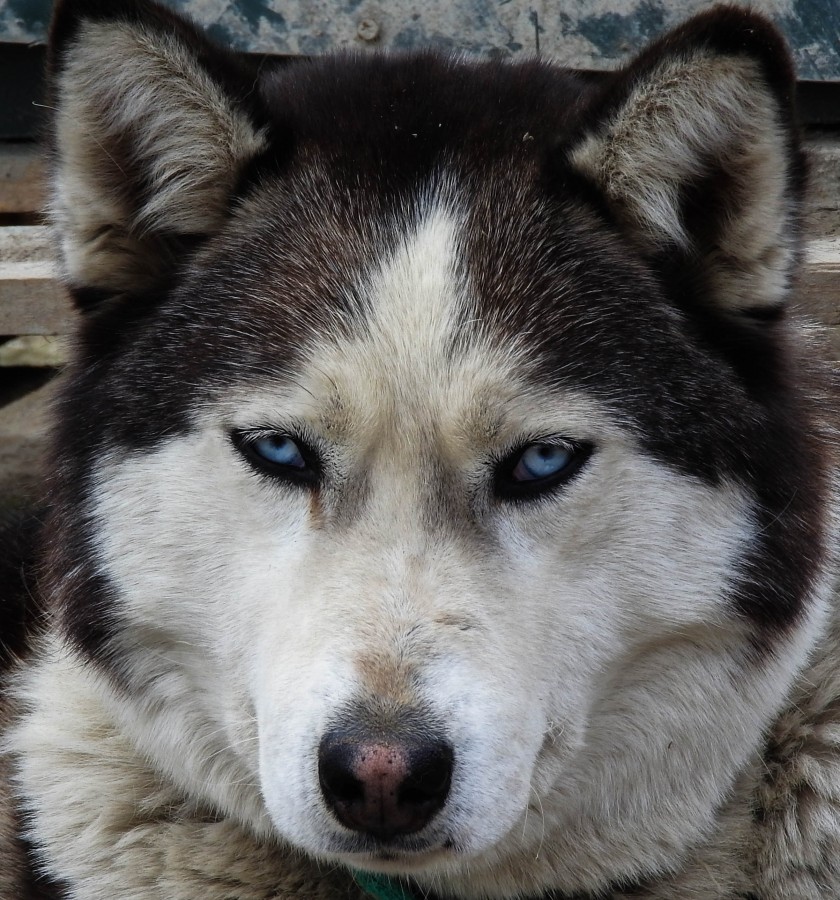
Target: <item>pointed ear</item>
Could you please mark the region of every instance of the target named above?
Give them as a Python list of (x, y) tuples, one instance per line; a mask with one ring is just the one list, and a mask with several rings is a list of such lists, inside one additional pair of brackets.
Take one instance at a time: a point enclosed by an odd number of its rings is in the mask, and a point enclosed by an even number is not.
[(50, 214), (60, 242), (63, 273), (81, 307), (116, 293), (143, 293), (165, 278), (185, 241), (214, 232), (227, 215), (230, 199), (243, 166), (264, 148), (265, 138), (257, 122), (254, 75), (230, 54), (214, 46), (195, 27), (149, 0), (60, 0), (54, 13), (49, 48), (52, 105), (55, 109), (52, 149), (52, 189)]
[(726, 6), (695, 18), (651, 47), (617, 76), (593, 111), (588, 128), (570, 153), (571, 165), (596, 183), (629, 235), (646, 253), (673, 269), (683, 267), (682, 277), (702, 278), (704, 295), (723, 313), (762, 320), (776, 316), (784, 305), (796, 257), (798, 222), (805, 171), (793, 114), (794, 74), (789, 54), (776, 28), (759, 15)]

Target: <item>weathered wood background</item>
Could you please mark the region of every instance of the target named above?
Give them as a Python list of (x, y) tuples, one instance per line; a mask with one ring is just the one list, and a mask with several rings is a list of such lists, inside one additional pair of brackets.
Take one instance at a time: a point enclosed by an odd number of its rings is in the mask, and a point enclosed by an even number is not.
[[(289, 54), (315, 54), (338, 48), (381, 46), (390, 49), (411, 49), (428, 46), (483, 54), (504, 55), (539, 51), (573, 67), (595, 69), (610, 67), (639, 46), (692, 13), (713, 5), (712, 0), (168, 0), (168, 4), (191, 15), (220, 39), (243, 50)], [(786, 34), (794, 50), (800, 79), (840, 79), (840, 0), (754, 0), (750, 5), (771, 15)], [(50, 0), (0, 0), (0, 40), (31, 42), (44, 40), (51, 4)]]

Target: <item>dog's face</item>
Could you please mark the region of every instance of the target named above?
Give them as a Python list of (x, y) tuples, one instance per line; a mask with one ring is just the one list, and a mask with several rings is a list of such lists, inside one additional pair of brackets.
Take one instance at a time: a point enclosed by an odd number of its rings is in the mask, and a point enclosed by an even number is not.
[[(59, 107), (55, 204), (69, 282), (90, 315), (65, 402), (80, 413), (64, 420), (66, 499), (80, 522), (51, 565), (68, 635), (119, 684), (114, 706), (142, 750), (196, 798), (315, 855), (373, 869), (438, 878), (465, 892), (591, 887), (665, 867), (703, 833), (807, 651), (818, 624), (821, 460), (804, 431), (810, 414), (796, 388), (778, 380), (784, 351), (776, 324), (794, 250), (786, 231), (795, 207), (795, 162), (774, 81), (785, 60), (727, 53), (717, 30), (758, 24), (734, 13), (701, 20), (644, 57), (602, 97), (538, 64), (504, 67), (420, 59), (326, 62), (265, 77), (255, 98), (233, 102), (234, 63), (220, 56), (209, 70), (202, 40), (151, 8), (138, 18), (59, 17), (54, 61)], [(128, 63), (105, 63), (115, 39)], [(84, 561), (69, 572), (62, 551)], [(135, 186), (118, 177), (140, 168)]]

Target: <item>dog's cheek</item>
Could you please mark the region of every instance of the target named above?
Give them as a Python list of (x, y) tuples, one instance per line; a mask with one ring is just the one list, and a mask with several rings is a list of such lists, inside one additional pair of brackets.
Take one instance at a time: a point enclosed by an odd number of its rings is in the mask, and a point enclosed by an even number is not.
[[(253, 683), (261, 678), (254, 637), (273, 631), (272, 624), (289, 620), (291, 586), (285, 572), (293, 570), (306, 547), (308, 514), (306, 504), (300, 497), (269, 492), (272, 502), (266, 502), (266, 487), (235, 456), (223, 435), (204, 431), (180, 436), (148, 452), (111, 458), (99, 471), (93, 505), (98, 540), (98, 566), (115, 587), (121, 641), (138, 691), (153, 693), (168, 679), (191, 686), (192, 694), (214, 700), (202, 703), (205, 717), (214, 718), (213, 726), (236, 734), (252, 732)], [(256, 766), (256, 746), (252, 739), (234, 748), (252, 768)], [(280, 641), (272, 648), (275, 655), (285, 652)]]

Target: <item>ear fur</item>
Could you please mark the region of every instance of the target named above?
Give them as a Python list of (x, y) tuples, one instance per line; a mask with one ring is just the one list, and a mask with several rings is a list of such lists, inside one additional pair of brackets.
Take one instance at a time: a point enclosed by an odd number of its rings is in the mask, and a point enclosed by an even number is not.
[(804, 170), (793, 111), (794, 72), (789, 54), (776, 28), (762, 17), (742, 9), (724, 7), (696, 17), (649, 48), (618, 76), (592, 112), (591, 123), (569, 156), (572, 165), (598, 185), (628, 233), (650, 256), (671, 256), (703, 276), (705, 296), (711, 296), (721, 312), (760, 319), (774, 318), (784, 303), (797, 253), (797, 238)]
[(141, 292), (154, 286), (166, 273), (182, 239), (212, 233), (226, 216), (231, 195), (243, 166), (266, 145), (251, 100), (255, 79), (232, 55), (212, 45), (196, 28), (150, 0), (60, 0), (54, 13), (49, 47), (52, 105), (55, 109), (51, 219), (60, 238), (63, 273), (82, 306), (87, 298)]

